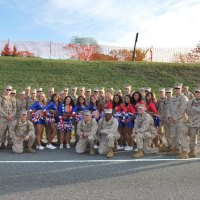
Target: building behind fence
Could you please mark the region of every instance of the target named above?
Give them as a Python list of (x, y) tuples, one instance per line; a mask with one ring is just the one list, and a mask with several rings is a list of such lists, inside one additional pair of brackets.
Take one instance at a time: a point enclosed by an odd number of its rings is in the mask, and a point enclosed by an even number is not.
[[(78, 59), (74, 54), (74, 50), (65, 47), (70, 45), (69, 44), (63, 43), (52, 42), (44, 41), (39, 42), (33, 41), (9, 41), (9, 44), (10, 48), (13, 48), (14, 44), (16, 46), (18, 51), (24, 52), (28, 52), (32, 53), (35, 57), (38, 57), (48, 59)], [(145, 59), (146, 61), (161, 62), (175, 62), (177, 57), (180, 54), (190, 53), (192, 48), (155, 48), (151, 47), (147, 48), (143, 48), (137, 47), (147, 52)], [(103, 55), (105, 55), (105, 60), (107, 60), (106, 57), (111, 55), (111, 53), (115, 50), (125, 49), (129, 52), (133, 50), (133, 48), (110, 46), (100, 45), (100, 50)], [(8, 41), (0, 41), (0, 50), (1, 52), (5, 45)], [(90, 50), (91, 52), (91, 46), (86, 46), (84, 50), (88, 55)], [(119, 57), (118, 61), (119, 60), (123, 61), (123, 58)]]

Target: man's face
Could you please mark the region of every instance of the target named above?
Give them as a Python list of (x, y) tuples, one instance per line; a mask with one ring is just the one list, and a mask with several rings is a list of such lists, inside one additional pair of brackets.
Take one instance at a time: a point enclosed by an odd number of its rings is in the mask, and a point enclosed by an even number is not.
[(165, 97), (165, 93), (162, 91), (159, 92), (161, 98)]
[(25, 114), (21, 114), (20, 117), (21, 121), (26, 121), (27, 117), (27, 115)]
[(91, 120), (91, 115), (88, 114), (84, 116), (85, 121), (87, 122)]
[(6, 95), (10, 95), (11, 93), (11, 89), (6, 89), (5, 92)]
[(141, 116), (145, 111), (145, 109), (143, 108), (138, 108), (138, 112)]
[(200, 100), (200, 92), (198, 91), (196, 91), (195, 94), (195, 98), (199, 100)]
[(181, 88), (176, 87), (174, 88), (175, 90), (176, 95), (180, 95), (181, 93)]
[(105, 116), (106, 121), (109, 121), (111, 119), (112, 115), (112, 113), (106, 113)]

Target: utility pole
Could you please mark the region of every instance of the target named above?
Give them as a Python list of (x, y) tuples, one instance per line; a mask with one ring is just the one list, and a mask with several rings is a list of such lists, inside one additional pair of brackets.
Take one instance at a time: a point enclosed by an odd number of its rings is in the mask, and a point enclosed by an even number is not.
[(135, 61), (135, 57), (136, 49), (136, 45), (138, 38), (138, 33), (136, 33), (135, 41), (134, 46), (133, 54), (132, 59), (132, 61)]

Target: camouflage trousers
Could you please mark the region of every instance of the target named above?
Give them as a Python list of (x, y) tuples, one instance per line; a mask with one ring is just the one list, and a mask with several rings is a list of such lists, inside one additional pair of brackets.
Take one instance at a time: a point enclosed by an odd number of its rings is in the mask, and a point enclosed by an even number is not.
[(172, 142), (171, 140), (170, 127), (170, 123), (168, 121), (164, 121), (164, 132), (167, 143), (167, 145), (165, 146), (172, 147), (172, 143), (171, 145)]
[[(23, 137), (14, 137), (12, 140), (13, 144), (12, 149), (14, 153), (23, 153), (24, 146), (24, 142)], [(28, 143), (27, 145), (28, 147), (32, 147), (36, 137), (35, 134), (30, 134), (29, 137)]]
[(151, 147), (152, 141), (156, 136), (156, 134), (153, 134), (149, 131), (147, 131), (143, 133), (137, 133), (135, 137), (136, 139), (137, 147), (138, 149), (142, 149), (146, 155), (147, 154), (158, 153), (158, 148), (156, 147)]
[(165, 134), (165, 132), (164, 121), (160, 120), (158, 128), (158, 134), (159, 138), (162, 142), (162, 145), (163, 143), (166, 147), (167, 145), (167, 140)]
[(115, 132), (117, 133), (110, 133), (107, 135), (102, 135), (99, 139), (99, 154), (106, 154), (109, 150), (109, 148), (113, 148), (114, 146), (115, 141), (117, 141), (120, 137), (120, 136), (119, 132)]
[[(0, 143), (5, 143), (7, 139), (8, 143), (8, 144), (12, 144), (12, 143), (9, 132), (9, 127), (12, 122), (13, 121), (1, 120), (0, 121)], [(8, 135), (7, 133), (8, 131)]]
[(190, 140), (189, 144), (190, 150), (192, 150), (196, 151), (197, 141), (197, 137), (200, 132), (200, 127), (189, 127), (189, 138)]
[(76, 146), (76, 153), (84, 153), (86, 150), (89, 143), (90, 148), (93, 148), (94, 146), (94, 142), (96, 139), (96, 137), (92, 135), (90, 135), (86, 138), (79, 138), (79, 140)]
[(176, 123), (170, 124), (171, 141), (172, 147), (174, 149), (178, 149), (182, 151), (187, 151), (189, 147), (188, 136), (188, 127), (184, 124), (186, 123), (178, 122), (180, 123)]

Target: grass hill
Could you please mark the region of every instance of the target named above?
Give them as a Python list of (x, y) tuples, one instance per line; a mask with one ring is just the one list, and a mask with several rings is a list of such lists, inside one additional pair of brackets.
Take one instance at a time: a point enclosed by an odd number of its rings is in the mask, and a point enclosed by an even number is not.
[(84, 86), (92, 88), (101, 86), (106, 88), (111, 87), (124, 90), (124, 86), (127, 84), (131, 84), (134, 89), (141, 87), (150, 86), (155, 92), (160, 87), (172, 87), (175, 81), (181, 82), (190, 86), (192, 90), (196, 82), (200, 82), (200, 64), (186, 64), (164, 63), (134, 62), (88, 62), (65, 60), (47, 60), (36, 58), (24, 58), (0, 57), (0, 90), (3, 91), (3, 89), (6, 84), (10, 84), (19, 91), (23, 89), (26, 85), (30, 85), (33, 88), (43, 87), (46, 92), (49, 87), (55, 87), (56, 91), (60, 90), (65, 86), (71, 87), (71, 85), (80, 86)]

